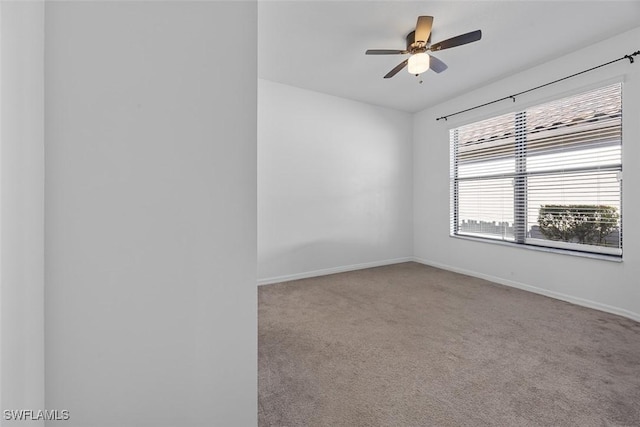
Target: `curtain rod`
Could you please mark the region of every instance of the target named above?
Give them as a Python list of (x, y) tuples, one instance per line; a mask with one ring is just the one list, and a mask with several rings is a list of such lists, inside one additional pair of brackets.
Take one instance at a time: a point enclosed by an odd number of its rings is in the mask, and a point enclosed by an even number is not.
[(483, 107), (509, 99), (516, 101), (516, 97), (535, 90), (560, 82), (565, 80), (594, 70), (617, 62), (626, 59), (630, 60), (630, 64), (634, 64), (634, 56), (640, 55), (640, 50), (611, 61), (602, 64), (570, 75), (536, 87), (507, 96), (502, 98), (469, 108), (453, 113), (436, 118), (437, 121), (444, 119), (445, 121), (450, 117), (460, 114)]

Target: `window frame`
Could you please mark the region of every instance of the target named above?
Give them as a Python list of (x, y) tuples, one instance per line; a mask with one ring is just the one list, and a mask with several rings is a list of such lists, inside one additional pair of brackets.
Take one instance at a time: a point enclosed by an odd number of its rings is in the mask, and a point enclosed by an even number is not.
[[(449, 236), (456, 238), (533, 250), (615, 261), (623, 261), (623, 181), (622, 176), (624, 161), (623, 141), (624, 137), (624, 82), (620, 77), (529, 103), (516, 109), (510, 109), (505, 112), (496, 112), (449, 128), (450, 145), (450, 215)], [(526, 125), (522, 126), (523, 114), (525, 121), (527, 111), (555, 102), (608, 88), (615, 85), (619, 86), (620, 105), (619, 144), (620, 159), (618, 175), (619, 187), (618, 225), (619, 247), (573, 242), (566, 242), (528, 236), (531, 223), (527, 218), (529, 197), (527, 187), (527, 180), (531, 175), (526, 171), (527, 157)], [(458, 168), (459, 150), (457, 134), (454, 138), (454, 132), (466, 126), (480, 123), (501, 117), (502, 116), (512, 116), (514, 123), (514, 154), (507, 157), (515, 161), (513, 200), (513, 240), (508, 240), (503, 237), (471, 232), (460, 232), (459, 195), (460, 183), (465, 178), (460, 178)], [(587, 173), (601, 170), (599, 166), (583, 166), (575, 171)], [(543, 171), (540, 176), (549, 176), (559, 171)], [(516, 202), (519, 196), (522, 202)], [(470, 181), (475, 179), (471, 176)]]

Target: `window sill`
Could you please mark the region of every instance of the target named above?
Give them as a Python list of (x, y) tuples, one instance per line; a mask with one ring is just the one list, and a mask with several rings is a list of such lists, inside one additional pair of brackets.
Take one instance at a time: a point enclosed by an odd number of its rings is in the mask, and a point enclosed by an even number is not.
[(504, 246), (512, 248), (559, 254), (593, 259), (619, 263), (623, 262), (623, 257), (621, 256), (584, 252), (555, 248), (530, 245), (513, 243), (505, 241), (462, 235), (450, 235), (450, 237), (457, 239)]

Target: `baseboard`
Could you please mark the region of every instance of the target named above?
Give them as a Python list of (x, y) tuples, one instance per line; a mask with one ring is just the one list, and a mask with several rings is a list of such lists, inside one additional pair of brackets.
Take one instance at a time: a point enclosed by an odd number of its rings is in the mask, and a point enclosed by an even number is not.
[(625, 317), (640, 322), (640, 314), (632, 312), (628, 310), (573, 296), (549, 290), (502, 278), (444, 264), (416, 257), (413, 257), (413, 261), (422, 264), (466, 275), (483, 279), (503, 285), (512, 287), (564, 301), (578, 305)]
[(414, 257), (406, 257), (402, 258), (399, 258), (372, 262), (348, 265), (299, 273), (274, 277), (268, 278), (258, 279), (257, 285), (265, 285), (302, 279), (327, 275), (369, 268), (382, 266), (414, 261)]

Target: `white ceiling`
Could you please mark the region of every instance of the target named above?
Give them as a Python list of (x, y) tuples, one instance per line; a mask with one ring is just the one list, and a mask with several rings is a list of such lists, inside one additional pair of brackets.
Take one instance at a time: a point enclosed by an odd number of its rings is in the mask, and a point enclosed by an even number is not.
[[(307, 89), (410, 112), (416, 112), (506, 76), (577, 50), (640, 25), (640, 1), (346, 1), (279, 1), (259, 0), (258, 5), (258, 77), (265, 79)], [(422, 75), (423, 85), (404, 69), (390, 80), (381, 77), (405, 59), (405, 55), (365, 56), (366, 49), (405, 49), (405, 36), (415, 28), (418, 15), (434, 15), (432, 43), (481, 28), (483, 36), (481, 41), (434, 53), (450, 67), (440, 75), (429, 70)]]

